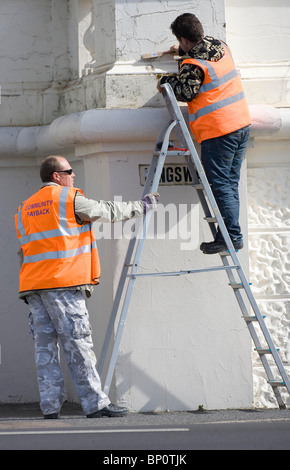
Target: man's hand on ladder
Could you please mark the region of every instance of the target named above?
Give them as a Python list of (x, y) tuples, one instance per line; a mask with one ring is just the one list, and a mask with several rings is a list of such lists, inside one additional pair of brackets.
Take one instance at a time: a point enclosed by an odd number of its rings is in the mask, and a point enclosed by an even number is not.
[(144, 213), (146, 214), (149, 210), (153, 210), (156, 209), (159, 202), (159, 200), (160, 196), (158, 192), (153, 192), (155, 193), (150, 193), (144, 196), (141, 200), (142, 203), (144, 208)]

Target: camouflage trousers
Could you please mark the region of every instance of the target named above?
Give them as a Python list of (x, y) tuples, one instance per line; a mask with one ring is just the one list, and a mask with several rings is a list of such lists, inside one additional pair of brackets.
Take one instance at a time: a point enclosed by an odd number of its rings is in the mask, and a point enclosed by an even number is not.
[(96, 358), (92, 348), (91, 327), (83, 293), (77, 290), (49, 291), (30, 294), (26, 297), (30, 308), (30, 330), (35, 341), (35, 357), (40, 397), (40, 406), (43, 414), (56, 413), (60, 411), (64, 398), (64, 380), (59, 359), (59, 341), (62, 348), (84, 413), (89, 414), (101, 409), (108, 405), (110, 401), (106, 394), (102, 391), (100, 378), (96, 369)]

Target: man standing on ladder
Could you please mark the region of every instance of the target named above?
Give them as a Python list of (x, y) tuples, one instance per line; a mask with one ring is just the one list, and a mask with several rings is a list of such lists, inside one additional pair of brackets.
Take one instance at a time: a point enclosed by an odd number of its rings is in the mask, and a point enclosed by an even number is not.
[[(204, 35), (202, 24), (194, 14), (186, 13), (177, 17), (171, 25), (171, 30), (180, 44), (171, 47), (170, 52), (177, 53), (182, 56), (180, 69), (178, 75), (163, 76), (157, 85), (157, 89), (162, 92), (161, 84), (170, 83), (177, 100), (188, 103), (190, 128), (195, 138), (201, 145), (201, 158), (204, 169), (216, 201), (235, 249), (243, 249), (243, 237), (239, 223), (239, 184), (241, 167), (249, 137), (251, 120), (240, 77), (236, 69), (229, 47), (221, 41)], [(199, 248), (206, 254), (213, 254), (228, 250), (221, 233), (218, 228), (213, 242), (203, 242)]]

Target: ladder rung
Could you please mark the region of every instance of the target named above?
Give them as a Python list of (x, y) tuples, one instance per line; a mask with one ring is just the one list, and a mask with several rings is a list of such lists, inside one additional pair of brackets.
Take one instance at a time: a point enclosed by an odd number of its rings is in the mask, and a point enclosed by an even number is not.
[[(233, 282), (228, 284), (234, 289), (239, 289), (244, 288), (244, 285), (241, 283)], [(249, 283), (250, 286), (253, 283)]]
[[(257, 353), (262, 355), (263, 354), (272, 354), (271, 350), (267, 348), (254, 348), (255, 351), (257, 351)], [(275, 349), (278, 351), (281, 349)]]
[[(171, 156), (186, 156), (190, 155), (190, 152), (188, 150), (178, 149), (171, 149), (166, 151), (166, 155)], [(154, 156), (159, 156), (161, 152), (162, 151), (155, 151), (154, 154)]]
[(269, 380), (270, 381), (266, 381), (273, 387), (282, 386), (286, 386), (285, 382), (281, 381)]
[(206, 217), (203, 219), (210, 223), (215, 222), (216, 223), (217, 222), (216, 217)]
[[(258, 321), (258, 318), (256, 316), (250, 315), (252, 316), (243, 316), (242, 319), (243, 317), (245, 321), (248, 322)], [(261, 317), (264, 318), (266, 318), (266, 316)]]
[[(217, 253), (221, 256), (229, 256), (230, 254), (229, 250), (221, 252)], [(236, 249), (233, 251), (237, 252), (240, 251)]]
[(178, 156), (186, 156), (190, 155), (190, 152), (187, 150), (180, 150), (177, 149), (173, 150), (169, 150), (167, 151), (167, 155)]

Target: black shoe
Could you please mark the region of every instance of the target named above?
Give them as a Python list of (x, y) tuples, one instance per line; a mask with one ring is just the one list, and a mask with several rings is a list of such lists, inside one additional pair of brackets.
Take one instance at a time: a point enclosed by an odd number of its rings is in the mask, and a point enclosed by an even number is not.
[(242, 240), (241, 241), (233, 242), (233, 247), (234, 245), (235, 250), (239, 250), (243, 248), (244, 246), (244, 244)]
[(48, 414), (44, 415), (44, 419), (58, 419), (59, 417), (59, 413), (51, 413), (53, 414)]
[(87, 418), (99, 418), (104, 416), (109, 417), (121, 417), (126, 415), (129, 411), (127, 408), (114, 405), (111, 402), (109, 405), (102, 409), (91, 414), (87, 415)]
[(217, 242), (213, 241), (211, 242), (202, 242), (200, 246), (200, 250), (202, 251), (207, 247)]
[[(200, 248), (201, 248), (204, 254), (214, 254), (219, 253), (225, 251), (229, 250), (228, 249), (224, 241), (215, 241), (213, 242), (205, 243), (205, 242), (201, 244)], [(233, 242), (233, 247), (234, 245), (235, 250), (239, 250), (243, 248), (243, 241), (236, 241), (238, 242)]]

